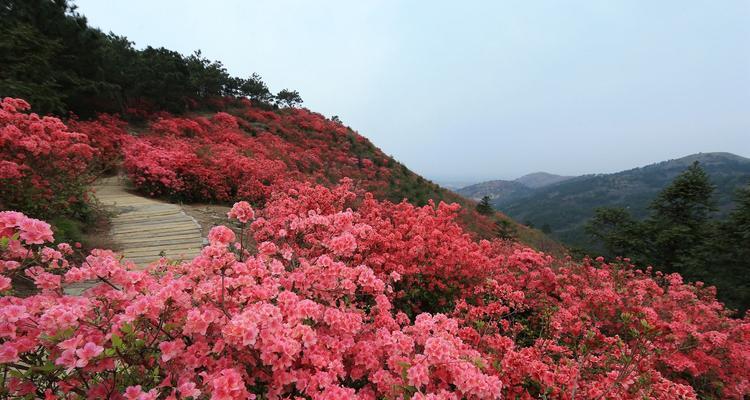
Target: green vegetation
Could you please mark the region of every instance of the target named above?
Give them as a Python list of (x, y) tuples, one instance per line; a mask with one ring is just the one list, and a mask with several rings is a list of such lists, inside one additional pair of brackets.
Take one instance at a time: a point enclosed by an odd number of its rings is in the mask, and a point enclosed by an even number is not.
[(625, 208), (600, 208), (595, 211), (595, 216), (586, 224), (585, 231), (602, 245), (608, 256), (628, 256), (639, 266), (651, 265), (667, 273), (678, 272), (689, 281), (701, 281), (717, 286), (719, 297), (730, 306), (744, 311), (750, 308), (750, 277), (747, 273), (750, 269), (750, 251), (748, 247), (750, 236), (750, 187), (741, 188), (736, 195), (736, 207), (724, 220), (717, 220), (712, 218), (716, 212), (715, 187), (697, 160), (656, 197), (649, 206), (650, 216), (638, 221)]
[(302, 101), (298, 92), (286, 89), (273, 96), (258, 74), (245, 79), (230, 76), (221, 62), (206, 60), (199, 51), (187, 57), (169, 49), (148, 47), (138, 51), (127, 38), (110, 33), (106, 34), (88, 25), (85, 17), (77, 13), (74, 5), (65, 0), (0, 0), (0, 73), (0, 96), (22, 98), (30, 102), (38, 113), (64, 115), (71, 112), (85, 118), (101, 112), (123, 113), (129, 109), (144, 111), (166, 111), (177, 113), (196, 108), (210, 108), (216, 104), (211, 101), (223, 96), (248, 98), (258, 103), (286, 107), (298, 106)]
[(510, 221), (503, 219), (496, 221), (495, 226), (495, 233), (498, 238), (508, 240), (512, 240), (516, 239), (517, 235), (517, 230), (515, 226)]
[(725, 218), (735, 206), (734, 191), (750, 182), (750, 159), (727, 153), (701, 153), (673, 160), (611, 174), (602, 174), (581, 176), (535, 189), (525, 189), (525, 193), (516, 190), (506, 197), (485, 193), (470, 196), (476, 198), (489, 194), (493, 197), (493, 206), (517, 221), (528, 221), (539, 228), (549, 224), (552, 237), (572, 247), (599, 251), (603, 248), (588, 236), (584, 230), (585, 222), (595, 216), (595, 210), (600, 207), (625, 208), (635, 219), (644, 219), (650, 215), (649, 206), (653, 199), (679, 175), (695, 161), (699, 161), (715, 188), (712, 198), (717, 209), (711, 218)]
[(483, 196), (479, 203), (478, 203), (476, 207), (476, 211), (484, 215), (490, 215), (495, 212), (494, 211), (493, 206), (492, 208), (490, 197), (488, 196)]

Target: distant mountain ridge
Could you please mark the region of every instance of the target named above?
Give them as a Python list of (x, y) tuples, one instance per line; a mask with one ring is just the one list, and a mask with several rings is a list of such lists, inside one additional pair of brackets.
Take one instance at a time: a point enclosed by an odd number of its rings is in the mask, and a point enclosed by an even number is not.
[(457, 192), (463, 196), (478, 200), (485, 196), (489, 196), (495, 203), (502, 204), (512, 200), (530, 195), (536, 189), (540, 188), (574, 178), (575, 177), (557, 175), (544, 172), (537, 172), (528, 174), (514, 180), (495, 180), (478, 183), (458, 189)]
[(551, 179), (547, 184), (535, 188), (522, 184), (524, 177), (511, 181), (494, 181), (484, 182), (461, 189), (457, 193), (476, 199), (486, 195), (492, 199), (493, 206), (518, 221), (528, 221), (536, 226), (549, 225), (552, 230), (552, 236), (570, 245), (577, 246), (587, 246), (588, 242), (583, 230), (584, 225), (598, 207), (626, 207), (636, 219), (648, 215), (648, 206), (654, 197), (676, 177), (695, 161), (699, 161), (716, 187), (714, 196), (721, 216), (732, 208), (732, 197), (735, 190), (744, 185), (750, 184), (750, 159), (726, 152), (709, 153), (699, 153), (615, 173), (583, 175), (555, 181)]
[(524, 185), (530, 188), (535, 189), (550, 185), (568, 180), (574, 178), (573, 176), (564, 176), (552, 174), (544, 172), (538, 172), (534, 173), (528, 174), (516, 179), (515, 181)]

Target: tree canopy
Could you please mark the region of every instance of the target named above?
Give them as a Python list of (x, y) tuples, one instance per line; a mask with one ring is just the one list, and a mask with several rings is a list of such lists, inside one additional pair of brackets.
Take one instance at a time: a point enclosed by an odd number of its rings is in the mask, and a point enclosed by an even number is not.
[(163, 48), (146, 47), (140, 51), (125, 37), (105, 33), (89, 26), (85, 17), (77, 13), (75, 6), (66, 0), (0, 0), (0, 66), (0, 97), (12, 97), (28, 99), (36, 112), (62, 115), (71, 112), (85, 118), (101, 112), (125, 112), (130, 108), (178, 113), (194, 108), (210, 106), (210, 100), (220, 97), (244, 97), (261, 104), (294, 107), (303, 102), (297, 91), (285, 89), (274, 97), (258, 73), (246, 78), (232, 77), (221, 62), (208, 60), (198, 51), (188, 56)]

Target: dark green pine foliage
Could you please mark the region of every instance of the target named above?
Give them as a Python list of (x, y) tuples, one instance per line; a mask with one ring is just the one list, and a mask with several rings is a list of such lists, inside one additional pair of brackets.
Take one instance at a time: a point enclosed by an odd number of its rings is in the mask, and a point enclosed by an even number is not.
[[(750, 310), (750, 185), (737, 191), (735, 197), (736, 207), (725, 221), (720, 222), (706, 261), (708, 266), (716, 266), (717, 270), (713, 273), (716, 284), (720, 289), (719, 295), (723, 297), (728, 304), (743, 310)], [(722, 293), (721, 289), (730, 287), (734, 289)]]
[(0, 0), (0, 97), (18, 97), (29, 101), (36, 113), (65, 115), (70, 111), (86, 119), (102, 112), (123, 112), (130, 108), (178, 113), (194, 108), (210, 108), (217, 97), (243, 97), (255, 101), (258, 105), (293, 107), (303, 103), (298, 92), (286, 89), (279, 92), (279, 99), (273, 96), (259, 75), (255, 74), (246, 79), (231, 76), (221, 63), (204, 58), (199, 51), (187, 57), (168, 49), (148, 47), (142, 50), (135, 49), (127, 38), (109, 34), (88, 26), (86, 18), (76, 12), (76, 7), (66, 0)]
[(486, 215), (490, 215), (494, 213), (494, 210), (491, 204), (491, 200), (489, 196), (484, 196), (477, 205), (476, 207), (476, 211), (481, 214)]
[(632, 258), (639, 257), (644, 247), (641, 234), (643, 229), (642, 223), (633, 219), (633, 217), (623, 208), (619, 207), (615, 208), (608, 207), (596, 208), (594, 217), (586, 224), (585, 231), (596, 242), (602, 245), (604, 249), (604, 253), (609, 256), (626, 255)]
[(651, 204), (652, 216), (645, 221), (648, 241), (644, 252), (654, 265), (657, 265), (669, 272), (678, 272), (688, 276), (697, 277), (703, 275), (706, 245), (712, 236), (713, 227), (710, 221), (712, 214), (716, 209), (712, 196), (715, 189), (704, 170), (695, 162), (669, 186), (663, 190)]

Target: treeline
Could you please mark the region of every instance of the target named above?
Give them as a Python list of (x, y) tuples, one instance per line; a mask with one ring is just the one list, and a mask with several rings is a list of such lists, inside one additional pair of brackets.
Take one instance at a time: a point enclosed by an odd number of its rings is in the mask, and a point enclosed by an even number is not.
[(71, 112), (85, 118), (100, 112), (121, 113), (131, 108), (148, 111), (166, 111), (177, 113), (210, 105), (212, 100), (221, 97), (244, 97), (264, 105), (285, 107), (299, 105), (302, 101), (299, 92), (285, 89), (274, 95), (257, 73), (247, 78), (231, 77), (221, 62), (205, 59), (198, 50), (189, 57), (168, 49), (148, 47), (142, 50), (135, 49), (127, 38), (90, 27), (85, 17), (76, 12), (75, 6), (67, 0), (0, 0), (0, 97), (24, 98), (32, 104), (36, 113), (64, 115)]
[(699, 163), (695, 162), (656, 197), (649, 207), (650, 215), (642, 220), (635, 220), (625, 208), (599, 208), (586, 227), (587, 233), (602, 244), (609, 256), (628, 256), (639, 266), (652, 265), (655, 269), (670, 273), (679, 272), (687, 281), (701, 281), (717, 287), (719, 299), (724, 301), (728, 306), (744, 311), (750, 309), (750, 185), (740, 189), (735, 194), (735, 209), (725, 218), (719, 221), (715, 217), (716, 208), (714, 197), (715, 188)]

